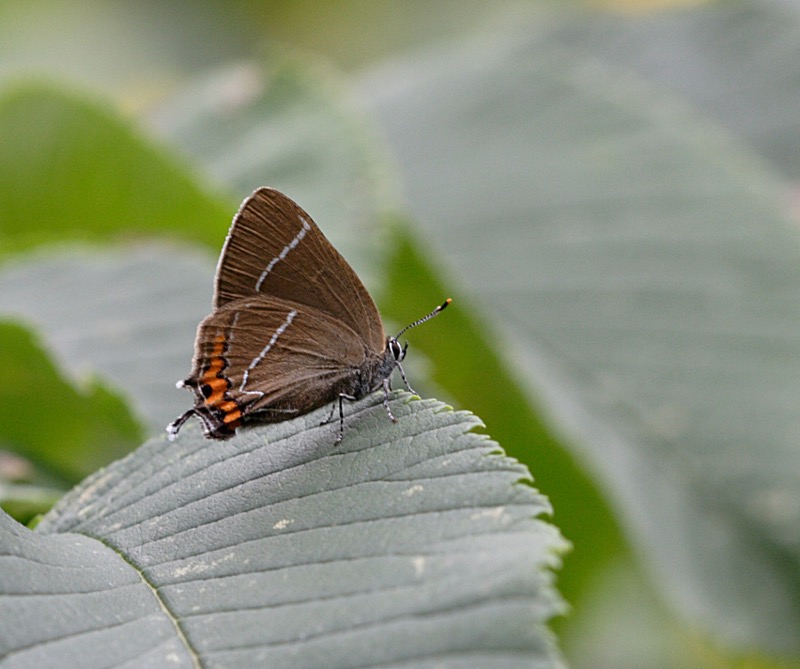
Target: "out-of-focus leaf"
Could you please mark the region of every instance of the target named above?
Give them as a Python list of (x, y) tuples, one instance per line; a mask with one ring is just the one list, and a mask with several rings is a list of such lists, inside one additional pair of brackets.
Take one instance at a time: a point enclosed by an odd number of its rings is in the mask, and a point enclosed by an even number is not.
[[(606, 488), (630, 534), (670, 600), (688, 618), (735, 648), (759, 648), (781, 653), (800, 651), (800, 451), (797, 447), (797, 407), (800, 403), (800, 245), (796, 231), (783, 215), (784, 191), (742, 148), (646, 84), (535, 37), (517, 38), (507, 33), (496, 40), (430, 53), (384, 68), (363, 84), (403, 166), (411, 208), (434, 240), (437, 257), (477, 301), (517, 377), (551, 410), (553, 425), (574, 439), (578, 453)], [(487, 385), (484, 392), (503, 394)]]
[(95, 88), (99, 87), (123, 99), (127, 105), (139, 106), (193, 71), (205, 69), (223, 60), (245, 57), (262, 38), (244, 3), (233, 1), (220, 5), (202, 0), (186, 5), (159, 2), (109, 3), (102, 0), (84, 0), (78, 5), (72, 0), (50, 0), (33, 3), (23, 0), (4, 0), (0, 5), (0, 78), (26, 76), (33, 72)]
[(433, 401), (414, 401), (405, 393), (391, 402), (398, 423), (389, 423), (378, 394), (349, 407), (344, 441), (335, 447), (336, 424), (319, 425), (329, 409), (273, 426), (245, 431), (228, 442), (208, 442), (196, 425), (187, 425), (176, 443), (153, 439), (128, 457), (97, 473), (59, 502), (32, 532), (0, 517), (0, 617), (0, 654), (8, 667), (96, 667), (124, 663), (128, 666), (324, 667), (560, 667), (546, 621), (561, 609), (549, 574), (565, 544), (553, 527), (535, 518), (550, 509), (545, 499), (526, 484), (527, 469), (498, 453), (498, 444), (469, 431), (478, 420)]
[(800, 178), (800, 116), (797, 112), (797, 92), (800, 88), (800, 41), (798, 35), (800, 5), (780, 7), (778, 2), (703, 3), (702, 7), (680, 8), (636, 15), (600, 14), (581, 15), (559, 25), (549, 36), (556, 48), (566, 47), (603, 61), (617, 68), (625, 68), (670, 91), (683, 102), (719, 122), (794, 181)]
[(0, 326), (0, 365), (3, 381), (0, 385), (0, 447), (11, 450), (31, 460), (34, 465), (44, 465), (50, 475), (64, 483), (74, 483), (115, 457), (119, 457), (128, 452), (140, 439), (140, 430), (120, 398), (95, 381), (82, 383), (77, 389), (63, 379), (29, 332), (18, 324), (2, 322)]
[[(61, 365), (78, 383), (87, 375), (96, 375), (110, 382), (127, 400), (152, 435), (162, 431), (168, 422), (192, 403), (191, 395), (175, 388), (175, 382), (187, 376), (191, 369), (192, 349), (196, 325), (210, 311), (214, 268), (213, 258), (181, 246), (142, 245), (134, 248), (98, 250), (74, 249), (22, 258), (0, 269), (0, 312), (33, 323)], [(95, 467), (115, 459), (110, 452), (100, 463), (93, 459)]]
[(232, 216), (230, 208), (201, 191), (188, 169), (146, 140), (128, 124), (107, 109), (83, 98), (45, 85), (30, 84), (8, 88), (0, 92), (0, 216), (0, 251), (3, 255), (47, 243), (71, 240), (101, 241), (127, 239), (149, 235), (179, 235), (217, 247)]
[(384, 279), (385, 231), (379, 220), (391, 204), (391, 187), (388, 177), (388, 162), (380, 142), (371, 134), (369, 124), (350, 99), (346, 87), (331, 70), (273, 48), (260, 63), (251, 62), (229, 67), (193, 81), (151, 112), (147, 118), (154, 131), (179, 148), (212, 179), (244, 197), (258, 187), (268, 185), (283, 191), (307, 210), (369, 286), (380, 286)]

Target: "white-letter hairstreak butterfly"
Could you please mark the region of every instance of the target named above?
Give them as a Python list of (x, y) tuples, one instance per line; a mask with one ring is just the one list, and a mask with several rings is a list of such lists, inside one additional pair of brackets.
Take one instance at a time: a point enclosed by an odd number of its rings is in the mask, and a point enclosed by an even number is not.
[(376, 305), (354, 271), (321, 232), (308, 214), (288, 197), (273, 189), (260, 188), (243, 202), (231, 225), (217, 268), (213, 310), (198, 326), (191, 376), (178, 384), (194, 391), (195, 405), (166, 427), (171, 441), (191, 415), (201, 419), (207, 438), (230, 439), (240, 425), (284, 421), (309, 412), (333, 401), (339, 402), (339, 442), (343, 435), (343, 400), (356, 400), (383, 387), (386, 412), (394, 422), (388, 403), (391, 373), (398, 368), (407, 387), (411, 390), (401, 366), (408, 345), (401, 346), (397, 338), (407, 330), (433, 318), (450, 303), (450, 299), (394, 336), (386, 337)]

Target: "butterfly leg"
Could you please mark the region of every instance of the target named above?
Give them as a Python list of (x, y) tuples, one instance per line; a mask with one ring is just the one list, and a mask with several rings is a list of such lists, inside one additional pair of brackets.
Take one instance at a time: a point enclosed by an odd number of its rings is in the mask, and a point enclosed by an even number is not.
[(418, 394), (410, 385), (403, 369), (399, 361), (396, 361), (396, 366), (399, 370), (404, 383), (409, 391), (414, 394)]
[(344, 423), (343, 404), (343, 400), (356, 401), (358, 398), (352, 395), (349, 395), (341, 392), (338, 396), (339, 420), (340, 424), (339, 433), (335, 443), (338, 444), (342, 441), (344, 434)]
[(383, 388), (384, 392), (383, 403), (384, 407), (389, 418), (394, 424), (398, 421), (391, 411), (389, 404), (389, 396), (391, 388), (388, 378), (383, 380)]
[(336, 407), (336, 403), (332, 403), (331, 406), (331, 410), (327, 418), (320, 422), (320, 426), (326, 425), (332, 421), (333, 417)]

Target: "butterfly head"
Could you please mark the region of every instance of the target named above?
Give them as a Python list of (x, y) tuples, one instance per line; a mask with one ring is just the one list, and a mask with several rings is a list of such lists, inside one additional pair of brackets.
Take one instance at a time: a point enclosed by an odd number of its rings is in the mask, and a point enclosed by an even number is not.
[(403, 328), (397, 335), (387, 337), (386, 344), (386, 352), (384, 358), (384, 369), (388, 375), (396, 366), (403, 373), (400, 363), (404, 360), (409, 345), (407, 341), (404, 345), (400, 344), (399, 339), (406, 331), (428, 321), (437, 315), (451, 303), (451, 298), (448, 298), (443, 304), (437, 307), (426, 316), (415, 321)]

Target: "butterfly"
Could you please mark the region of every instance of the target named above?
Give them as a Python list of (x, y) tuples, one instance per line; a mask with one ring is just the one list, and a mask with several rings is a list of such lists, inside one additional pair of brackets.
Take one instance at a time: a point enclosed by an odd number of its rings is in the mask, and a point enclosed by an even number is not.
[(386, 336), (376, 305), (356, 273), (323, 234), (308, 214), (290, 198), (274, 189), (262, 187), (244, 201), (233, 220), (217, 266), (212, 312), (198, 324), (191, 375), (177, 384), (194, 392), (195, 405), (167, 426), (168, 439), (174, 440), (185, 421), (194, 416), (201, 420), (206, 438), (230, 439), (240, 426), (255, 423), (274, 423), (297, 417), (333, 402), (338, 402), (339, 420), (338, 444), (344, 436), (343, 400), (354, 401), (382, 388), (384, 406), (391, 421), (396, 421), (389, 406), (390, 378), (396, 368), (412, 393), (401, 364), (408, 348), (397, 340), (404, 332), (433, 318), (451, 303), (450, 298), (423, 318), (413, 322), (394, 336)]

